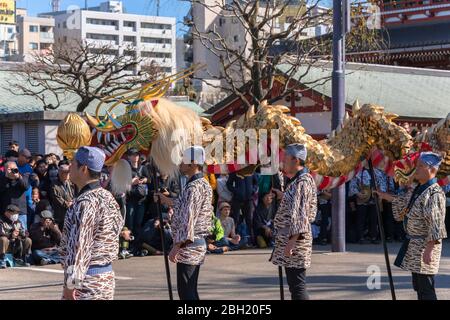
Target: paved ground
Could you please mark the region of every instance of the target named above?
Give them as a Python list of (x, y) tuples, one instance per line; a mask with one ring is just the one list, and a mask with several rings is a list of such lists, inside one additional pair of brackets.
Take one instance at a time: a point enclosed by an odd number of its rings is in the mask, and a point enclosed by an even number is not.
[[(347, 253), (330, 253), (330, 246), (318, 246), (314, 248), (312, 268), (308, 272), (308, 283), (311, 299), (338, 299), (343, 300), (366, 299), (390, 299), (390, 293), (381, 245), (347, 245)], [(254, 249), (234, 252), (223, 255), (208, 255), (206, 264), (201, 268), (199, 294), (202, 299), (224, 299), (228, 300), (245, 299), (257, 299), (266, 300), (279, 299), (278, 273), (277, 268), (267, 261), (271, 251)], [(168, 299), (165, 279), (164, 262), (162, 257), (144, 257), (118, 261), (114, 263), (117, 278), (116, 299), (136, 300), (145, 299)], [(60, 299), (62, 272), (59, 266), (23, 268), (0, 270), (0, 299)], [(440, 275), (435, 279), (439, 299), (450, 299), (450, 242), (445, 242)], [(416, 299), (411, 287), (409, 274), (393, 266), (394, 280), (398, 299)], [(366, 271), (370, 265), (374, 269), (381, 268), (381, 289), (369, 290), (366, 283), (370, 274)], [(390, 262), (392, 263), (400, 244), (389, 244)], [(174, 265), (170, 264), (174, 293), (176, 297), (176, 275)], [(285, 292), (288, 296), (288, 290), (285, 282)]]

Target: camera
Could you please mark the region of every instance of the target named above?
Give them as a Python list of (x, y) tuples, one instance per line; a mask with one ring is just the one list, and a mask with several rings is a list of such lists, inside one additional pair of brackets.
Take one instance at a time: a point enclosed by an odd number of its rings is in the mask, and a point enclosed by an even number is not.
[(13, 168), (12, 170), (11, 168), (11, 173), (15, 174), (19, 173), (19, 170), (17, 168)]

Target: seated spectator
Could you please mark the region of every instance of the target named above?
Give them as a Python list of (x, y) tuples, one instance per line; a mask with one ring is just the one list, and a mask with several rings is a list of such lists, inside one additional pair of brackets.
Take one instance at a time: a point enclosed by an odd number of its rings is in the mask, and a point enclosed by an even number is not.
[(41, 221), (41, 218), (40, 213), (45, 210), (47, 210), (53, 212), (53, 209), (48, 199), (42, 199), (36, 204), (35, 215), (34, 223), (37, 223)]
[(134, 241), (134, 236), (131, 235), (131, 231), (127, 227), (123, 227), (119, 237), (119, 259), (126, 259), (134, 256), (133, 255), (129, 250), (130, 248), (130, 242)]
[(218, 205), (219, 211), (219, 218), (222, 226), (224, 230), (224, 238), (223, 240), (226, 244), (232, 250), (236, 250), (240, 248), (239, 243), (240, 245), (241, 237), (238, 233), (237, 235), (235, 229), (234, 219), (230, 217), (231, 209), (230, 203), (223, 202)]
[[(144, 224), (141, 235), (138, 242), (138, 246), (140, 246), (141, 250), (140, 255), (161, 255), (163, 252), (161, 234), (161, 224), (159, 218), (154, 218), (156, 219), (151, 219)], [(165, 247), (168, 253), (169, 252), (173, 243), (172, 234), (170, 227), (169, 218), (168, 214), (163, 214), (163, 228), (165, 239)]]
[(267, 192), (262, 194), (262, 201), (260, 201), (255, 211), (254, 224), (255, 231), (257, 236), (257, 243), (259, 248), (265, 248), (269, 246), (272, 247), (274, 242), (274, 237), (273, 232), (274, 228), (273, 221), (275, 213), (275, 209), (273, 201), (274, 197), (273, 193)]
[[(208, 251), (211, 253), (220, 254), (228, 251), (235, 250), (239, 249), (240, 236), (234, 233), (234, 221), (230, 216), (230, 205), (224, 202), (219, 205), (221, 215), (221, 219), (214, 216), (213, 219), (213, 229), (211, 230), (211, 234), (207, 239), (208, 247)], [(221, 221), (224, 221), (226, 227), (223, 226)]]
[(9, 253), (13, 255), (14, 263), (18, 266), (28, 266), (30, 265), (26, 262), (30, 253), (32, 243), (31, 239), (26, 236), (25, 230), (19, 219), (20, 208), (15, 205), (11, 204), (7, 206), (7, 207), (4, 213), (0, 218), (0, 269), (6, 268), (6, 254)]
[(211, 230), (210, 231), (210, 235), (206, 238), (207, 246), (208, 253), (221, 254), (230, 250), (228, 246), (226, 246), (226, 244), (221, 242), (221, 241), (224, 237), (224, 231), (219, 219), (217, 217), (213, 216), (213, 226)]
[(61, 232), (55, 222), (52, 211), (45, 210), (40, 213), (41, 221), (32, 225), (30, 229), (30, 237), (32, 241), (32, 254), (35, 262), (41, 265), (54, 264), (60, 263), (60, 259), (59, 252), (57, 248), (61, 240)]

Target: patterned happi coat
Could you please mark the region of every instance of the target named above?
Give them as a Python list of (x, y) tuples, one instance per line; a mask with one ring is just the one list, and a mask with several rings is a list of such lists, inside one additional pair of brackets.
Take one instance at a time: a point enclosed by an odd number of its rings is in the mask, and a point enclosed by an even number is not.
[[(427, 243), (431, 241), (441, 240), (447, 237), (445, 226), (445, 220), (446, 202), (445, 195), (441, 187), (437, 183), (433, 183), (418, 197), (407, 214), (405, 231), (411, 238), (405, 255), (400, 267), (405, 270), (415, 273), (431, 275), (437, 274), (439, 268), (442, 246), (442, 241), (435, 245), (432, 254), (432, 260), (429, 265), (424, 263), (422, 256)], [(412, 195), (412, 190), (402, 196), (397, 196), (393, 202), (393, 208), (394, 218), (398, 221), (404, 221), (402, 213), (407, 207)]]
[(86, 274), (90, 265), (103, 266), (109, 264), (118, 257), (119, 245), (119, 235), (124, 223), (118, 204), (110, 192), (100, 187), (99, 182), (90, 184), (83, 188), (72, 206), (68, 209), (65, 219), (62, 238), (60, 246), (62, 258), (62, 264), (65, 272), (64, 281), (65, 286), (70, 281), (77, 286), (75, 291), (76, 299), (83, 300), (113, 299), (115, 284), (113, 271), (107, 272), (92, 276)]
[[(311, 224), (315, 219), (317, 211), (317, 188), (312, 176), (308, 173), (302, 174), (298, 173), (287, 186), (274, 220), (275, 234), (275, 248), (271, 259), (273, 264), (290, 268), (309, 268), (311, 264), (312, 244), (313, 239), (311, 229)], [(284, 255), (284, 251), (290, 237), (295, 234), (302, 234), (303, 238), (296, 241), (296, 245), (290, 258)]]
[(207, 236), (212, 226), (213, 207), (212, 206), (212, 191), (211, 187), (201, 174), (192, 177), (188, 182), (180, 196), (175, 202), (174, 207), (174, 214), (172, 220), (173, 241), (176, 243), (184, 242), (188, 240), (193, 243), (179, 249), (177, 257), (178, 263), (193, 265), (200, 265), (204, 262), (206, 251), (206, 247), (205, 243), (199, 244), (199, 242)]

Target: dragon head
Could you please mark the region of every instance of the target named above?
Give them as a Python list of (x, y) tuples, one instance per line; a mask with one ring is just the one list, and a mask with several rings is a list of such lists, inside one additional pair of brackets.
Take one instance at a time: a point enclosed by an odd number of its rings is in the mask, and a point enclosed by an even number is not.
[[(86, 114), (87, 121), (92, 130), (92, 134), (91, 145), (96, 146), (100, 146), (104, 149), (106, 156), (105, 164), (110, 165), (121, 159), (124, 154), (128, 149), (135, 148), (145, 154), (149, 153), (150, 144), (156, 133), (152, 119), (147, 111), (149, 107), (147, 101), (137, 100), (127, 106), (124, 114), (116, 118), (113, 114), (107, 113), (103, 120), (99, 120), (96, 118)], [(155, 107), (159, 100), (150, 100), (151, 107)]]

